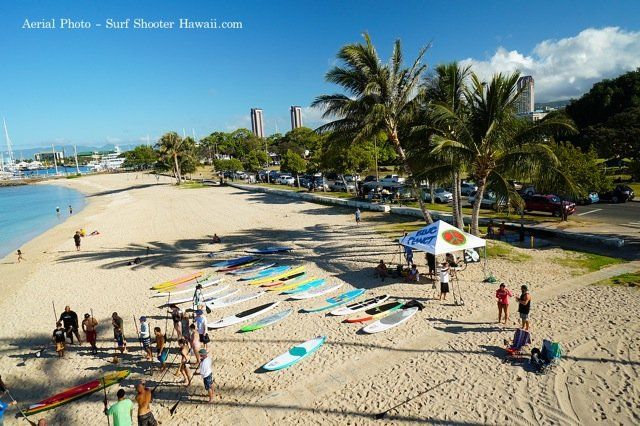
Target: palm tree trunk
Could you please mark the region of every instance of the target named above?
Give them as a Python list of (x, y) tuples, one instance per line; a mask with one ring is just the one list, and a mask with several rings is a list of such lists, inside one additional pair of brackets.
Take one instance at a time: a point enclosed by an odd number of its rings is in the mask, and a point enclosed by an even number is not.
[(173, 155), (174, 159), (175, 170), (176, 172), (177, 184), (180, 185), (181, 183), (181, 177), (180, 168), (177, 156), (176, 154)]
[(479, 236), (479, 232), (478, 228), (479, 224), (479, 219), (481, 203), (483, 198), (486, 184), (486, 177), (478, 178), (478, 190), (477, 190), (472, 210), (471, 227), (471, 233), (474, 235)]
[(454, 191), (453, 196), (453, 202), (455, 205), (454, 213), (456, 226), (460, 229), (464, 229), (464, 223), (462, 211), (461, 190), (461, 181), (459, 171), (454, 171), (453, 187)]
[[(394, 146), (396, 152), (400, 160), (406, 175), (413, 176), (413, 174), (405, 153), (401, 145), (396, 132), (389, 132), (389, 136)], [(433, 223), (433, 220), (423, 201), (418, 185), (419, 184), (411, 177), (410, 182), (413, 195), (417, 198), (424, 219), (427, 224)]]

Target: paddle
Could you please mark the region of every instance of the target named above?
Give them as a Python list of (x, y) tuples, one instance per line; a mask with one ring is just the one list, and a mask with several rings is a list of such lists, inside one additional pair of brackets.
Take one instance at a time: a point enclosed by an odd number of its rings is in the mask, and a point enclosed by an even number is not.
[[(173, 416), (176, 410), (184, 395), (183, 393), (178, 399), (178, 400), (169, 410), (171, 415)], [(189, 379), (188, 383), (185, 387), (185, 394), (188, 393), (188, 389), (191, 383), (194, 376), (195, 376), (195, 372), (193, 373)], [(197, 371), (202, 361), (199, 361), (197, 365), (195, 370)]]
[[(106, 411), (108, 402), (107, 401), (106, 385), (104, 381), (104, 377), (103, 377), (99, 380), (101, 380), (103, 386), (104, 398), (105, 411)], [(107, 411), (106, 415), (108, 423), (108, 426), (110, 426), (110, 417)]]
[(142, 351), (144, 351), (143, 346), (142, 339), (140, 335), (139, 330), (137, 323), (135, 314), (133, 314), (134, 323), (140, 346), (139, 349)]
[(13, 397), (0, 376), (0, 393), (5, 392), (15, 404), (22, 417), (25, 420), (32, 426), (37, 426), (36, 423), (28, 419), (27, 417), (17, 403), (17, 402)]
[(428, 392), (446, 383), (454, 381), (454, 379), (452, 378), (431, 387), (406, 400), (386, 410), (375, 415), (375, 419), (382, 419), (386, 416), (388, 412), (393, 410), (409, 402), (418, 397), (423, 395)]
[[(165, 324), (164, 335), (166, 336), (167, 327), (169, 315), (167, 315), (165, 320)], [(169, 305), (171, 295), (170, 291), (168, 294), (167, 301), (167, 305)]]
[(54, 314), (54, 323), (57, 323), (58, 321), (58, 317), (57, 315), (54, 301), (52, 301), (52, 303)]

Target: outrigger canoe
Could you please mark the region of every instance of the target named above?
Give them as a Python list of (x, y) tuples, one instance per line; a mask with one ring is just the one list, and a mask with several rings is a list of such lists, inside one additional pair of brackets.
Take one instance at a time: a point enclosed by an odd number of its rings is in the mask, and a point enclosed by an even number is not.
[(168, 287), (172, 287), (180, 284), (195, 280), (203, 276), (205, 272), (199, 271), (186, 275), (164, 282), (155, 285), (150, 289), (155, 290), (160, 290)]
[(129, 369), (109, 373), (100, 378), (71, 388), (29, 406), (27, 410), (23, 410), (24, 415), (28, 416), (59, 407), (60, 406), (88, 395), (118, 383), (125, 379), (130, 373)]

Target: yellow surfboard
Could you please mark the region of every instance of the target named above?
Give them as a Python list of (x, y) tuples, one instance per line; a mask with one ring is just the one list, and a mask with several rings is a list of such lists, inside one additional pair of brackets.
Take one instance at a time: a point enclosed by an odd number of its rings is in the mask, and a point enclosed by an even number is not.
[(276, 275), (258, 279), (246, 282), (252, 285), (259, 285), (270, 282), (279, 280), (285, 277), (292, 276), (304, 272), (304, 265), (284, 272)]

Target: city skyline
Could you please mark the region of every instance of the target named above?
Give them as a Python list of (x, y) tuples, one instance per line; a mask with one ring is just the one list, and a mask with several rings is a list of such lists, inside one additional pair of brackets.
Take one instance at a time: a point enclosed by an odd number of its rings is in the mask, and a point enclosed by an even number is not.
[[(582, 2), (578, 18), (572, 4), (541, 2), (535, 7), (496, 2), (487, 3), (482, 21), (471, 10), (451, 8), (436, 2), (409, 1), (400, 5), (381, 3), (370, 9), (358, 0), (347, 5), (329, 0), (321, 5), (281, 2), (281, 8), (269, 3), (252, 2), (252, 7), (196, 1), (181, 4), (138, 2), (132, 4), (119, 0), (102, 4), (100, 8), (75, 0), (46, 3), (27, 1), (0, 4), (0, 44), (4, 66), (0, 74), (0, 115), (5, 117), (14, 150), (51, 145), (77, 145), (134, 144), (157, 140), (164, 132), (185, 130), (202, 137), (214, 131), (229, 131), (251, 127), (250, 107), (260, 105), (264, 112), (264, 135), (284, 130), (291, 119), (290, 105), (300, 106), (300, 117), (305, 126), (315, 128), (323, 123), (322, 112), (309, 107), (315, 96), (340, 90), (323, 79), (327, 71), (336, 64), (336, 53), (345, 44), (362, 41), (361, 33), (369, 32), (383, 60), (388, 58), (395, 38), (401, 38), (406, 64), (410, 63), (422, 45), (432, 44), (425, 57), (431, 71), (437, 64), (457, 60), (472, 67), (483, 79), (497, 71), (510, 72), (518, 69), (536, 80), (536, 100), (542, 102), (577, 97), (587, 91), (595, 81), (611, 78), (640, 66), (640, 26), (633, 17), (640, 15), (640, 2), (620, 1), (603, 11), (596, 0)], [(200, 30), (102, 30), (94, 26), (109, 19), (124, 21), (143, 17), (149, 21), (209, 20), (242, 22), (242, 28), (224, 31)], [(34, 21), (67, 17), (94, 22), (91, 30), (23, 29), (26, 17)], [(518, 18), (526, 10), (527, 22)], [(337, 15), (332, 12), (338, 7), (344, 12)]]

